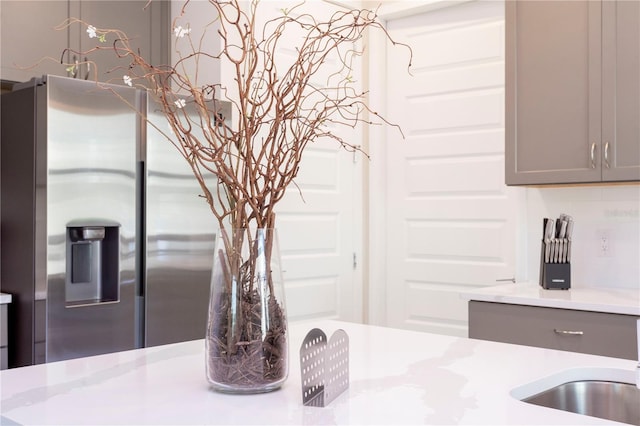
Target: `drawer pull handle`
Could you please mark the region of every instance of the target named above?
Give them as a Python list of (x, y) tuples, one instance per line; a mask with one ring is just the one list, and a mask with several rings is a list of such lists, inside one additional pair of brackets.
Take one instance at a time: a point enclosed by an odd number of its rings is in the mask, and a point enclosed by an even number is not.
[(556, 334), (567, 335), (582, 335), (585, 333), (582, 331), (574, 331), (566, 330), (554, 329), (554, 331)]

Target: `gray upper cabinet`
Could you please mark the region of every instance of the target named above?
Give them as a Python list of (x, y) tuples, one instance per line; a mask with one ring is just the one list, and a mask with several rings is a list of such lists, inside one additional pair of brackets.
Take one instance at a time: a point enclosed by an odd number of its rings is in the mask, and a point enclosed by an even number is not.
[[(16, 81), (26, 81), (33, 77), (49, 74), (87, 79), (94, 79), (96, 70), (98, 80), (122, 84), (122, 76), (127, 73), (128, 60), (118, 58), (111, 49), (113, 45), (113, 35), (104, 45), (88, 36), (85, 26), (76, 23), (63, 30), (54, 30), (56, 26), (63, 24), (68, 17), (78, 18), (97, 28), (116, 29), (124, 31), (137, 51), (152, 64), (159, 65), (168, 64), (169, 52), (168, 48), (170, 29), (170, 1), (142, 0), (114, 1), (75, 0), (29, 1), (2, 0), (0, 6), (2, 39), (1, 40), (1, 79)], [(63, 61), (70, 63), (84, 61), (86, 57), (83, 53), (97, 46), (106, 48), (89, 54), (95, 64), (92, 68), (81, 64), (72, 74), (59, 62), (66, 47), (70, 49)], [(34, 66), (28, 69), (19, 69), (26, 66)], [(52, 59), (40, 61), (48, 56)]]
[(604, 1), (602, 6), (603, 20), (603, 126), (602, 140), (604, 145), (602, 176), (604, 181), (640, 180), (640, 1), (622, 1), (616, 2)]
[[(170, 2), (166, 1), (130, 0), (119, 1), (71, 0), (69, 4), (70, 16), (78, 17), (83, 21), (97, 28), (108, 29), (116, 29), (125, 33), (131, 45), (145, 60), (155, 65), (168, 65), (168, 38), (170, 22)], [(78, 72), (80, 78), (85, 78), (90, 73), (89, 79), (94, 79), (93, 71), (97, 71), (98, 81), (123, 84), (123, 76), (128, 73), (129, 59), (118, 58), (112, 49), (102, 49), (113, 47), (114, 36), (109, 36), (106, 43), (99, 43), (96, 38), (89, 38), (85, 27), (75, 25), (70, 28), (70, 38), (72, 46), (78, 46), (78, 52), (86, 52), (96, 47), (101, 49), (91, 53), (90, 57), (96, 64), (95, 69), (90, 69), (85, 65), (80, 66)], [(80, 61), (86, 60), (84, 56), (79, 56)]]
[(506, 5), (506, 114), (505, 176), (507, 185), (608, 182), (619, 181), (640, 181), (640, 66), (638, 58), (640, 49), (640, 2), (615, 1), (508, 1)]
[(27, 81), (32, 77), (47, 74), (66, 76), (65, 67), (59, 63), (64, 49), (69, 45), (67, 31), (60, 31), (53, 29), (68, 19), (68, 12), (67, 1), (31, 1), (1, 0), (0, 5), (0, 76), (3, 80), (18, 81)]

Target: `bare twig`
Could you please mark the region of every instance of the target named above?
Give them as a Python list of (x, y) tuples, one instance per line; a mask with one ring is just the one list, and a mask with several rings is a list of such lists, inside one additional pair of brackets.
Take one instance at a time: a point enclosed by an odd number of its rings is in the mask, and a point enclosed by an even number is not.
[[(262, 351), (269, 353), (267, 365), (282, 367), (281, 347), (284, 343), (284, 314), (275, 297), (271, 278), (258, 282), (256, 256), (242, 257), (242, 248), (249, 243), (249, 253), (253, 253), (257, 230), (275, 228), (275, 207), (298, 174), (305, 149), (319, 139), (331, 139), (348, 151), (362, 152), (358, 144), (352, 144), (333, 132), (334, 127), (379, 124), (393, 125), (366, 104), (367, 92), (356, 92), (352, 79), (353, 61), (362, 54), (359, 45), (368, 30), (380, 30), (393, 45), (407, 47), (409, 67), (412, 54), (410, 47), (393, 41), (373, 10), (338, 10), (326, 19), (303, 12), (302, 4), (295, 5), (257, 29), (258, 0), (251, 1), (249, 9), (244, 11), (239, 0), (209, 0), (214, 18), (206, 29), (217, 28), (217, 35), (221, 41), (219, 50), (204, 51), (205, 33), (197, 40), (192, 40), (190, 29), (173, 25), (177, 39), (185, 39), (190, 50), (178, 53), (179, 58), (173, 66), (155, 66), (140, 55), (126, 34), (116, 29), (97, 29), (80, 20), (70, 19), (58, 28), (63, 29), (75, 24), (86, 26), (96, 39), (104, 41), (86, 52), (73, 52), (79, 57), (90, 57), (95, 51), (111, 49), (123, 62), (127, 83), (148, 89), (170, 126), (172, 132), (165, 132), (152, 123), (173, 145), (190, 166), (219, 225), (224, 252), (216, 253), (222, 264), (224, 280), (223, 294), (212, 295), (221, 316), (215, 321), (224, 332), (210, 337), (219, 353), (209, 361), (217, 363), (217, 374), (251, 382), (253, 371), (262, 371), (253, 364), (233, 366), (234, 360)], [(231, 86), (223, 87), (217, 81), (201, 84), (200, 62), (211, 59), (227, 63), (234, 74)], [(254, 317), (260, 313), (254, 300), (259, 292), (268, 292), (268, 310), (280, 323), (269, 330), (267, 341), (260, 331)], [(221, 99), (231, 102), (233, 109), (233, 125), (222, 117)], [(273, 234), (269, 233), (263, 248), (269, 264), (273, 249)], [(284, 49), (293, 57), (285, 67), (276, 58)], [(281, 370), (274, 370), (264, 375), (279, 377)], [(192, 76), (188, 73), (189, 65), (196, 65)], [(182, 14), (191, 2), (187, 0), (182, 9)], [(291, 47), (292, 40), (300, 42)], [(94, 74), (98, 68), (92, 63)]]
[[(259, 31), (256, 26), (257, 1), (251, 2), (250, 11), (244, 11), (237, 0), (220, 1), (210, 0), (222, 45), (219, 51), (209, 52), (202, 50), (204, 36), (194, 44), (189, 31), (184, 34), (192, 51), (181, 57), (173, 67), (152, 65), (139, 55), (124, 32), (114, 29), (95, 29), (97, 35), (111, 41), (84, 52), (73, 52), (88, 58), (93, 51), (111, 49), (124, 61), (123, 66), (132, 82), (148, 87), (165, 115), (175, 136), (165, 134), (189, 164), (203, 191), (203, 195), (222, 228), (229, 223), (235, 227), (245, 227), (253, 223), (259, 229), (274, 223), (274, 206), (284, 195), (286, 189), (296, 178), (305, 148), (319, 138), (331, 138), (348, 151), (360, 151), (359, 145), (349, 143), (331, 131), (329, 124), (355, 127), (359, 124), (391, 124), (365, 104), (365, 93), (355, 93), (350, 74), (353, 59), (361, 53), (355, 47), (363, 37), (366, 29), (375, 29), (383, 32), (393, 45), (399, 45), (389, 35), (372, 10), (339, 10), (325, 20), (300, 12), (302, 4), (297, 5), (268, 21)], [(204, 85), (197, 85), (198, 76), (191, 78), (184, 71), (187, 61), (206, 58), (218, 58), (232, 65), (236, 97), (231, 99), (217, 82)], [(275, 58), (279, 52), (291, 40), (285, 37), (294, 29), (301, 41), (295, 48), (296, 55), (287, 68), (280, 69)], [(235, 123), (233, 127), (220, 123), (220, 98), (233, 102)], [(321, 87), (313, 79), (327, 66), (328, 58), (338, 64)], [(59, 28), (79, 23), (88, 27), (88, 23), (71, 18)], [(218, 182), (212, 183), (204, 178), (204, 174), (213, 174)], [(180, 107), (183, 98), (179, 93), (188, 93), (185, 108)], [(365, 122), (365, 112), (378, 121)], [(183, 12), (191, 3), (186, 0)], [(410, 65), (411, 50), (407, 47)]]

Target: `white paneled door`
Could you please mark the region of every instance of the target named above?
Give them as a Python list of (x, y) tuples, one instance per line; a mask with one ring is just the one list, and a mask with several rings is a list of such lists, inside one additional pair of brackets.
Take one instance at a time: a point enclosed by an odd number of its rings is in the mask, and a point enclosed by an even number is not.
[(407, 138), (403, 140), (394, 130), (388, 132), (386, 151), (387, 184), (386, 193), (386, 275), (387, 325), (461, 336), (467, 336), (467, 306), (459, 293), (473, 288), (496, 284), (497, 279), (515, 277), (515, 229), (516, 204), (512, 191), (504, 185), (504, 19), (503, 2), (464, 2), (448, 8), (388, 21), (388, 28), (393, 37), (412, 46), (414, 55), (411, 76), (396, 66), (406, 60), (406, 53), (398, 49), (389, 49), (387, 64), (387, 116), (401, 126)]
[[(358, 265), (361, 249), (361, 221), (355, 218), (361, 216), (362, 194), (361, 164), (364, 160), (358, 155), (345, 151), (334, 140), (326, 138), (318, 140), (307, 147), (294, 185), (288, 188), (286, 196), (278, 203), (276, 221), (280, 244), (285, 284), (287, 313), (290, 321), (321, 318), (361, 321), (362, 313), (362, 288)], [(324, 19), (336, 12), (337, 6), (322, 2), (308, 2), (291, 13), (291, 9), (299, 2), (270, 0), (259, 4), (256, 27), (261, 30), (269, 19), (288, 13), (300, 14), (305, 12), (317, 19)], [(277, 52), (275, 60), (279, 75), (284, 75), (296, 55), (296, 48), (302, 39), (295, 33), (287, 33)], [(362, 130), (328, 125), (326, 129), (357, 146), (362, 137)], [(328, 76), (336, 71), (330, 57), (322, 69), (313, 76), (313, 83), (319, 87), (325, 86)], [(232, 71), (222, 66), (222, 81), (231, 82), (235, 76)], [(359, 67), (356, 59), (354, 66)], [(243, 2), (248, 8), (249, 2)]]
[(321, 142), (307, 150), (297, 183), (302, 195), (298, 192), (298, 188), (291, 188), (281, 203), (277, 214), (278, 232), (280, 236), (287, 302), (287, 309), (290, 320), (317, 318), (331, 318), (355, 321), (360, 321), (362, 303), (360, 288), (356, 283), (356, 266), (354, 260), (358, 230), (354, 217), (358, 198), (354, 193), (355, 165), (352, 160), (353, 156), (330, 142)]

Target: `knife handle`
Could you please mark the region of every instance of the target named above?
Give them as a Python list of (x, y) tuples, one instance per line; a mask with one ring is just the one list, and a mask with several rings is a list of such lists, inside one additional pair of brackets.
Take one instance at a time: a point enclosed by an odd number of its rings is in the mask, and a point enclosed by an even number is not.
[(569, 220), (567, 226), (565, 237), (566, 237), (570, 239), (572, 235), (574, 223), (573, 220)]
[(564, 260), (564, 238), (563, 238), (559, 240), (559, 248), (560, 246), (559, 254), (559, 258), (558, 263), (565, 263)]
[(549, 263), (550, 255), (550, 242), (548, 239), (544, 241), (544, 263)]

